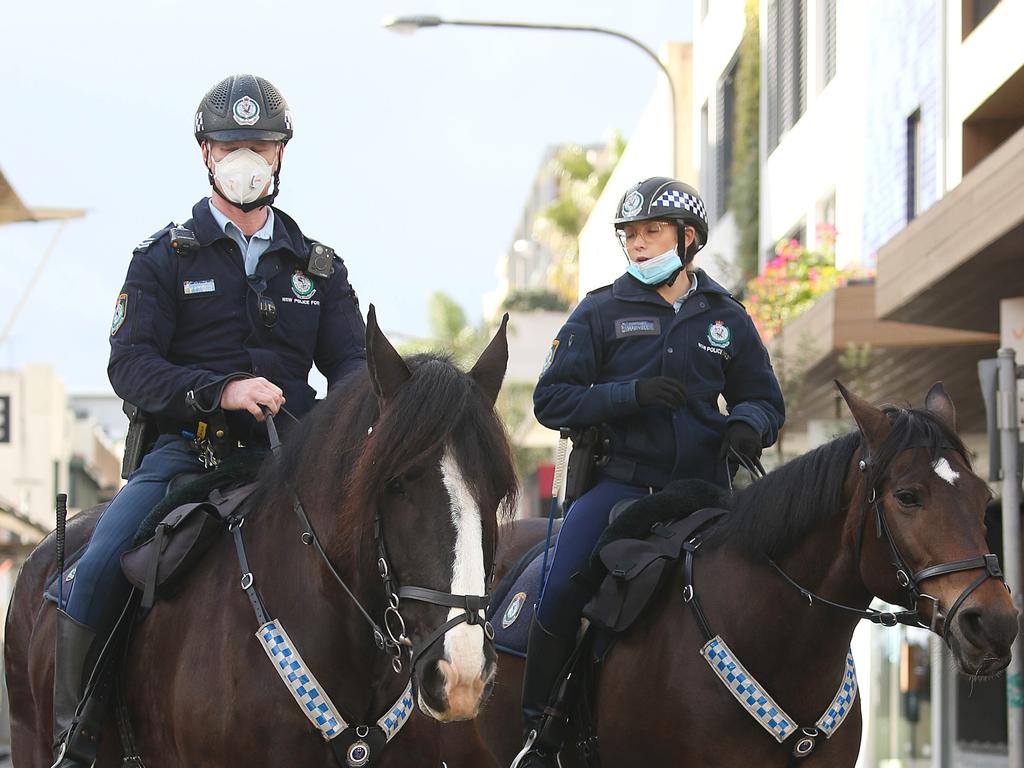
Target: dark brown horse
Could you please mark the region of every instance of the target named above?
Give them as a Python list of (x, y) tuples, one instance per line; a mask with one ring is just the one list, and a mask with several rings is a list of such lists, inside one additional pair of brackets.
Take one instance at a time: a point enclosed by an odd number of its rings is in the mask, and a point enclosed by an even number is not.
[[(794, 460), (738, 494), (734, 512), (696, 553), (693, 583), (713, 634), (724, 639), (738, 660), (797, 725), (814, 725), (827, 709), (843, 681), (852, 632), (874, 596), (920, 610), (920, 619), (945, 637), (962, 672), (976, 676), (991, 676), (1007, 666), (1019, 619), (1002, 580), (987, 573), (984, 515), (991, 492), (973, 472), (955, 429), (955, 408), (939, 384), (928, 393), (927, 409), (879, 409), (842, 390), (860, 429)], [(595, 712), (600, 756), (604, 766), (732, 768), (743, 765), (776, 768), (789, 765), (795, 743), (780, 744), (742, 707), (700, 654), (706, 640), (683, 596), (685, 570), (678, 564), (663, 583), (644, 616), (620, 639), (600, 669)], [(443, 735), (444, 740), (461, 739), (464, 753), (477, 748), (476, 766), (508, 766), (522, 744), (519, 708), (522, 661), (501, 654), (499, 681), (479, 718)], [(792, 763), (810, 768), (848, 768), (856, 763), (861, 736), (859, 698), (855, 698), (848, 718), (806, 758)], [(526, 525), (509, 535), (499, 556), (498, 578), (543, 532)], [(898, 570), (918, 577), (921, 599), (909, 598)], [(562, 751), (563, 766), (580, 765), (570, 742)], [(833, 607), (798, 591), (787, 577), (812, 594), (848, 608)], [(960, 560), (973, 560), (973, 567), (957, 569)]]
[[(268, 462), (243, 531), (249, 564), (269, 615), (285, 627), (295, 647), (332, 701), (359, 723), (373, 724), (399, 701), (412, 673), (414, 697), (420, 710), (382, 751), (377, 766), (441, 766), (438, 722), (474, 717), (496, 674), (494, 644), (480, 621), (451, 623), (478, 610), (431, 602), (419, 597), (388, 598), (377, 559), (385, 551), (395, 594), (413, 586), (447, 595), (484, 595), (493, 559), (498, 516), (514, 502), (516, 480), (505, 433), (493, 407), (508, 362), (504, 324), (468, 375), (445, 358), (426, 354), (403, 361), (379, 330), (371, 306), (367, 334), (368, 369), (345, 380), (297, 427), (280, 460)], [(259, 624), (239, 582), (240, 570), (230, 535), (223, 536), (198, 566), (179, 595), (158, 603), (135, 631), (124, 674), (126, 699), (146, 767), (162, 766), (335, 766), (339, 763), (285, 686), (256, 636)], [(54, 608), (40, 600), (45, 579), (55, 570), (52, 534), (28, 559), (17, 582), (7, 622), (5, 663), (11, 699), (13, 756), (18, 768), (50, 766)], [(376, 624), (384, 628), (389, 598), (399, 607), (386, 624), (402, 642), (403, 672), (393, 671), (394, 658), (377, 647), (371, 626), (331, 573), (328, 559)], [(76, 516), (67, 527), (69, 552), (84, 543), (97, 516), (96, 511)], [(98, 766), (120, 764), (119, 738), (112, 726), (106, 729)], [(293, 509), (298, 496), (327, 555), (320, 558)], [(410, 666), (407, 646), (417, 650), (416, 664)]]

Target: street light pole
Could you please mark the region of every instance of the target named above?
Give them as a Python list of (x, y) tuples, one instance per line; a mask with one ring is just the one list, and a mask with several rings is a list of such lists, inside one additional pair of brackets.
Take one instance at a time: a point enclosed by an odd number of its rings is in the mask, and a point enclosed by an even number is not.
[(657, 64), (667, 81), (670, 99), (671, 151), (671, 175), (675, 177), (677, 170), (676, 162), (677, 126), (676, 99), (675, 83), (670, 71), (654, 51), (635, 38), (621, 32), (603, 27), (572, 25), (454, 19), (444, 19), (438, 16), (424, 15), (389, 17), (384, 19), (383, 26), (399, 33), (412, 33), (418, 29), (442, 26), (480, 27), (506, 29), (521, 29), (555, 31), (588, 32), (614, 37), (629, 43), (642, 51)]

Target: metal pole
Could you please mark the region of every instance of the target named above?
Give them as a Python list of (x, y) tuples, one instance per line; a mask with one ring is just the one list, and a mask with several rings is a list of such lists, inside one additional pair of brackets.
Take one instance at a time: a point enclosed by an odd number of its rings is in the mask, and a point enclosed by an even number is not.
[[(1017, 383), (1015, 353), (1012, 348), (1001, 348), (998, 352), (998, 425), (1001, 439), (1002, 473), (1002, 508), (1003, 564), (1006, 581), (1012, 592), (1014, 604), (1019, 611), (1023, 608), (1022, 591), (1020, 509), (1021, 497), (1021, 479), (1018, 469), (1020, 442), (1017, 402)], [(1024, 768), (1024, 639), (1019, 631), (1012, 648), (1012, 659), (1006, 671), (1008, 746), (1008, 768)]]
[(953, 731), (955, 727), (951, 703), (953, 699), (952, 691), (955, 686), (955, 674), (952, 670), (948, 651), (942, 638), (933, 635), (930, 639), (931, 655), (931, 693), (932, 705), (931, 718), (932, 740), (932, 768), (954, 768), (953, 757), (953, 748), (954, 744)]
[(412, 16), (386, 20), (385, 26), (394, 27), (407, 25), (416, 28), (432, 27), (444, 25), (456, 26), (579, 32), (587, 32), (611, 36), (629, 43), (642, 51), (655, 62), (665, 76), (669, 87), (671, 118), (671, 176), (675, 176), (677, 172), (677, 123), (675, 82), (670, 71), (655, 52), (638, 40), (624, 33), (607, 28), (592, 26), (570, 25), (455, 19), (447, 19), (431, 16)]

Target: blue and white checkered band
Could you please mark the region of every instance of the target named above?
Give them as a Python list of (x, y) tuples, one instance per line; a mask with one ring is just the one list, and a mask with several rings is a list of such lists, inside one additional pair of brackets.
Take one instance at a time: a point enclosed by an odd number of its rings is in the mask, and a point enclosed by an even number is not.
[(790, 735), (796, 726), (794, 722), (771, 698), (736, 659), (720, 636), (716, 636), (703, 647), (702, 654), (716, 673), (743, 707), (780, 743)]
[[(733, 695), (755, 720), (761, 724), (780, 744), (800, 727), (766, 692), (763, 688), (738, 661), (720, 636), (716, 636), (703, 647), (702, 655)], [(848, 653), (844, 678), (832, 703), (815, 725), (829, 739), (847, 717), (857, 693), (857, 683), (852, 651)]]
[(256, 634), (281, 677), (308, 718), (321, 733), (326, 740), (330, 740), (346, 729), (348, 725), (341, 717), (328, 697), (306, 666), (284, 629), (275, 619), (261, 626)]
[(389, 712), (378, 720), (378, 725), (384, 732), (389, 742), (400, 730), (412, 713), (414, 706), (411, 680), (402, 695)]
[(671, 189), (662, 193), (652, 204), (652, 208), (659, 207), (668, 208), (685, 209), (697, 215), (706, 223), (707, 219), (705, 207), (703, 203), (699, 198), (682, 191)]
[(823, 716), (816, 723), (817, 728), (829, 737), (834, 733), (846, 718), (858, 693), (858, 683), (853, 655), (851, 650), (847, 658), (844, 680), (834, 700)]
[[(256, 634), (283, 681), (287, 686), (307, 717), (321, 733), (326, 740), (331, 740), (351, 727), (338, 713), (336, 708), (307, 667), (280, 622), (272, 620), (262, 626)], [(391, 708), (376, 722), (388, 741), (395, 737), (409, 719), (414, 708), (411, 677), (405, 689)], [(355, 765), (362, 764), (356, 760)], [(369, 757), (368, 749), (365, 756)]]

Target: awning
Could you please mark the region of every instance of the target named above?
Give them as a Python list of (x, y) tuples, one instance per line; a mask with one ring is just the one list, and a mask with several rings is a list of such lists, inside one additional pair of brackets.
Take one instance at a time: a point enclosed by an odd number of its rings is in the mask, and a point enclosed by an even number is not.
[(876, 295), (878, 313), (882, 319), (999, 333), (999, 299), (1024, 295), (1024, 163), (1024, 129), (1020, 130), (969, 172), (957, 186), (882, 247), (878, 252)]
[(80, 218), (87, 212), (83, 209), (43, 208), (30, 208), (24, 204), (0, 170), (0, 225), (9, 223), (33, 221), (41, 221)]
[[(941, 379), (957, 405), (959, 427), (964, 431), (984, 431), (984, 408), (977, 377), (977, 360), (995, 356), (998, 334), (948, 329), (876, 319), (874, 284), (845, 285), (819, 298), (811, 309), (787, 323), (782, 333), (771, 344), (773, 362), (780, 380), (803, 377), (800, 387), (787, 387), (787, 427), (798, 428), (811, 418), (832, 418), (846, 414), (832, 379), (838, 379), (871, 402), (920, 405), (930, 385)], [(870, 354), (865, 367), (852, 369), (843, 364), (849, 345), (870, 345)]]

